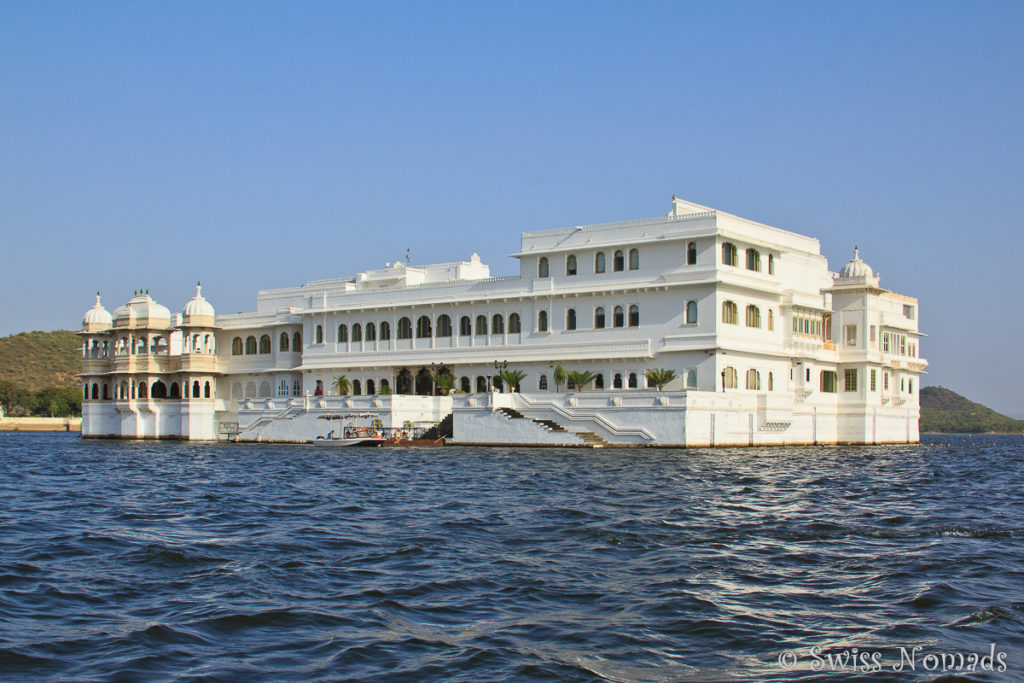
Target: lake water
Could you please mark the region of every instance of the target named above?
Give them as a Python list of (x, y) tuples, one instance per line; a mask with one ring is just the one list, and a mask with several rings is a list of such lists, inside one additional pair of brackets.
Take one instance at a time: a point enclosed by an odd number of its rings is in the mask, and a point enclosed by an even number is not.
[(83, 441), (74, 434), (0, 433), (0, 678), (7, 680), (612, 680), (617, 681), (848, 680), (855, 664), (868, 671), (860, 680), (933, 680), (975, 662), (974, 680), (1024, 680), (1024, 438), (1007, 436), (929, 436), (921, 446), (764, 449), (674, 450), (460, 448), (328, 450), (305, 446)]

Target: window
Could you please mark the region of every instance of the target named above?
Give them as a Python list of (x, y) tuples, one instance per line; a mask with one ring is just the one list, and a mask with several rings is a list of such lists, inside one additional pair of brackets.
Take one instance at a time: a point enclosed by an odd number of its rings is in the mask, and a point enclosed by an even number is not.
[(349, 341), (348, 328), (346, 324), (341, 324), (338, 328), (337, 338), (339, 343), (346, 343)]
[(622, 306), (615, 306), (613, 313), (613, 321), (614, 327), (624, 327), (624, 311)]
[(443, 314), (438, 318), (437, 325), (437, 337), (452, 337), (452, 327), (450, 318), (447, 314)]
[(352, 393), (356, 396), (361, 395), (361, 382), (357, 379), (352, 381)]
[(575, 309), (571, 308), (567, 310), (566, 319), (566, 330), (575, 330), (577, 327), (577, 322), (576, 313)]
[(352, 325), (352, 342), (362, 342), (362, 329), (361, 324), (357, 323)]
[(595, 273), (605, 273), (606, 267), (606, 260), (604, 252), (598, 252), (595, 256)]
[(722, 305), (722, 321), (726, 324), (738, 324), (738, 309), (736, 304), (731, 301), (725, 301)]
[(232, 341), (231, 351), (232, 355), (242, 355), (243, 351), (243, 343), (241, 337), (235, 337)]
[(390, 340), (391, 334), (390, 327), (390, 323), (386, 321), (382, 321), (379, 326), (379, 336), (380, 340)]
[(286, 332), (282, 332), (279, 339), (279, 352), (285, 352), (289, 351), (289, 337)]
[(748, 305), (746, 309), (746, 327), (761, 328), (760, 312), (757, 306), (752, 305)]
[(323, 344), (323, 326), (318, 324), (315, 329), (315, 339), (317, 344)]
[(755, 249), (748, 248), (746, 251), (746, 267), (748, 270), (760, 272), (761, 270), (761, 261), (759, 252)]
[(869, 340), (873, 346), (876, 341), (876, 326), (872, 324), (869, 328)]
[(538, 268), (538, 277), (543, 278), (549, 277), (549, 263), (547, 257), (541, 257), (539, 261)]
[(623, 388), (623, 379), (621, 373), (615, 373), (613, 376), (613, 389), (619, 389)]
[(287, 380), (281, 379), (278, 386), (277, 391), (277, 397), (285, 397), (289, 395), (289, 389)]
[(604, 389), (604, 379), (603, 374), (599, 373), (594, 377), (594, 383), (595, 389)]
[(882, 349), (884, 353), (889, 353), (890, 349), (890, 338), (889, 333), (882, 333)]
[(774, 328), (774, 317), (773, 310), (769, 308), (768, 313), (768, 330), (773, 332)]
[(639, 270), (639, 253), (638, 249), (634, 248), (629, 251), (629, 270)]
[(773, 254), (769, 254), (768, 259), (768, 275), (775, 275), (775, 263)]
[(723, 388), (727, 389), (732, 388), (737, 388), (738, 384), (738, 374), (734, 367), (726, 367), (723, 371)]
[(899, 345), (900, 347), (899, 351), (900, 355), (906, 355), (906, 337), (903, 335), (899, 335)]
[(475, 335), (487, 335), (487, 320), (486, 316), (482, 315), (478, 315), (476, 318), (475, 327)]
[(605, 311), (603, 307), (597, 307), (595, 310), (594, 321), (594, 325), (595, 329), (603, 329), (605, 326)]
[(687, 324), (696, 324), (698, 321), (698, 316), (697, 301), (687, 301), (686, 307), (685, 320)]
[(271, 340), (269, 335), (261, 335), (259, 342), (259, 354), (271, 354)]
[(518, 313), (512, 313), (509, 317), (509, 333), (521, 333), (521, 322), (520, 317)]
[(548, 388), (548, 383), (546, 375), (541, 375), (539, 379), (538, 388), (542, 391), (546, 391)]
[(257, 342), (255, 336), (249, 336), (246, 340), (246, 347), (245, 351), (247, 355), (253, 355), (257, 353)]
[(836, 393), (837, 389), (837, 374), (835, 371), (827, 370), (822, 370), (820, 377), (820, 391), (827, 393)]
[(857, 346), (857, 325), (844, 325), (845, 333), (845, 342), (846, 346)]
[(462, 316), (460, 319), (460, 336), (468, 336), (472, 334), (472, 327), (470, 318), (467, 316)]
[(637, 304), (632, 304), (634, 305), (630, 305), (629, 312), (629, 316), (628, 325), (631, 327), (635, 327), (639, 326), (639, 308)]
[(903, 304), (903, 315), (908, 319), (913, 320), (915, 317), (915, 310), (913, 305)]
[(548, 315), (546, 311), (540, 311), (538, 315), (538, 328), (537, 328), (539, 332), (548, 332)]
[(630, 372), (628, 378), (628, 388), (634, 389), (638, 388), (638, 375), (634, 372)]
[(755, 369), (748, 369), (746, 376), (746, 388), (752, 390), (760, 390), (760, 379), (759, 372)]
[(412, 325), (411, 320), (407, 317), (403, 317), (399, 319), (397, 326), (396, 337), (399, 340), (412, 339)]
[(769, 371), (768, 378), (768, 391), (773, 391), (774, 389), (773, 373)]
[(293, 335), (292, 351), (299, 352), (302, 347), (302, 335), (300, 331), (296, 331)]
[(389, 379), (380, 379), (380, 391), (383, 393), (388, 393), (390, 390), (389, 383)]
[(504, 334), (504, 320), (502, 314), (494, 314), (492, 317), (491, 326), (491, 330), (492, 334)]
[(460, 388), (462, 392), (467, 393), (471, 393), (471, 381), (469, 377), (463, 376), (460, 381)]
[(857, 369), (846, 369), (844, 372), (844, 390), (847, 392), (853, 392), (857, 391)]
[(302, 391), (301, 384), (301, 380), (297, 379), (293, 381), (292, 394), (294, 396), (300, 396)]
[(697, 370), (692, 368), (686, 371), (686, 378), (685, 383), (688, 388), (697, 388)]
[(416, 338), (428, 338), (432, 337), (432, 326), (430, 318), (424, 315), (418, 318), (416, 328)]
[(727, 242), (722, 244), (722, 262), (724, 265), (737, 266), (738, 254), (736, 246), (733, 243)]
[(908, 382), (908, 393), (913, 394), (914, 390), (914, 388), (913, 379), (909, 379)]
[(375, 395), (375, 385), (374, 380), (368, 379), (366, 382), (366, 395)]
[(569, 255), (566, 260), (566, 276), (573, 276), (577, 274), (577, 260), (575, 255)]
[(366, 341), (376, 341), (376, 325), (372, 322), (366, 323), (365, 338)]
[(689, 242), (687, 249), (687, 259), (686, 261), (687, 265), (695, 265), (697, 261), (697, 250), (695, 242)]
[(870, 391), (874, 393), (877, 389), (877, 369), (870, 369)]
[(614, 271), (618, 272), (624, 270), (624, 254), (622, 250), (618, 250), (614, 252), (613, 265)]

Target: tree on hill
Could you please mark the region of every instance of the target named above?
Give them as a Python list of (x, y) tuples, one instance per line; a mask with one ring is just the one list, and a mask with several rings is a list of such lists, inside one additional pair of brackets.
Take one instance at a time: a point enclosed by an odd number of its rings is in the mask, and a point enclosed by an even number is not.
[(0, 338), (0, 380), (8, 380), (29, 391), (35, 392), (48, 387), (74, 385), (78, 383), (77, 373), (81, 372), (82, 352), (82, 342), (72, 331), (60, 330), (51, 332), (34, 331), (20, 333)]
[(920, 432), (961, 433), (1014, 433), (1024, 431), (1024, 421), (1014, 419), (999, 413), (981, 404), (972, 401), (946, 388), (938, 386), (920, 388), (921, 417), (920, 422)]

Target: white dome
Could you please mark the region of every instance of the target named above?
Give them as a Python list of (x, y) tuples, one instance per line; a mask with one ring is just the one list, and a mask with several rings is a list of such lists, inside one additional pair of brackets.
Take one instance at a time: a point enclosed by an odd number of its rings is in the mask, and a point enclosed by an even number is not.
[(133, 326), (166, 327), (170, 322), (170, 313), (167, 308), (157, 303), (146, 293), (137, 293), (125, 304), (117, 308), (114, 313), (114, 320), (119, 326), (129, 325)]
[(868, 279), (872, 278), (874, 275), (872, 268), (859, 258), (859, 249), (855, 248), (854, 257), (845, 265), (840, 272), (839, 277), (843, 279), (859, 279), (863, 278)]
[(85, 313), (83, 320), (83, 328), (88, 329), (111, 328), (113, 319), (110, 313), (102, 306), (99, 291), (96, 296), (96, 301), (94, 306)]
[(198, 282), (195, 295), (185, 306), (183, 312), (186, 319), (194, 317), (208, 317), (213, 318), (215, 315), (214, 307), (201, 295), (201, 286)]

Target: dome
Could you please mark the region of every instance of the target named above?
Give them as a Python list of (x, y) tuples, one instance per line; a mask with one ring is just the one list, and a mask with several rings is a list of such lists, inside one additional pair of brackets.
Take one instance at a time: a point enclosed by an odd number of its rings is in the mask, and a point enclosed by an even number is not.
[(854, 256), (842, 269), (839, 274), (840, 279), (871, 279), (874, 275), (872, 268), (859, 258), (859, 249), (855, 247)]
[(183, 312), (186, 325), (191, 320), (202, 318), (208, 318), (210, 325), (215, 315), (214, 307), (201, 295), (201, 285), (197, 283), (195, 296), (185, 304)]
[(104, 329), (109, 329), (112, 325), (113, 319), (110, 313), (102, 306), (99, 291), (96, 296), (96, 301), (94, 306), (85, 313), (83, 320), (83, 329), (93, 331)]
[(147, 293), (137, 293), (125, 304), (117, 308), (114, 313), (114, 322), (119, 326), (155, 327), (167, 327), (170, 323), (170, 313), (167, 308), (155, 302)]

